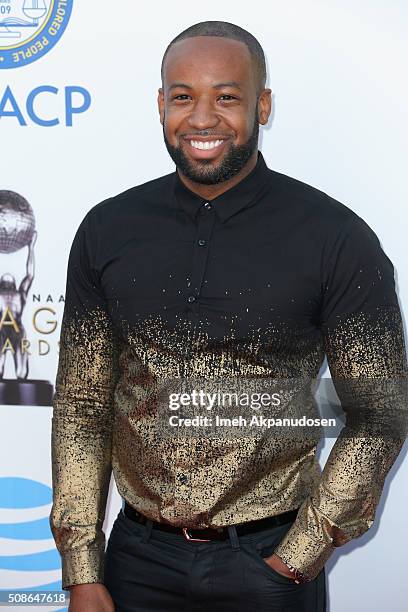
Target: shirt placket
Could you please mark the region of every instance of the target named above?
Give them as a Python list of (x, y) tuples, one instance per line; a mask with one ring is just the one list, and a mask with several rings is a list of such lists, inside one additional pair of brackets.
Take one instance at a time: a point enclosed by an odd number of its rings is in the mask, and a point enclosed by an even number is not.
[(205, 202), (199, 211), (197, 232), (193, 250), (193, 260), (191, 276), (187, 284), (187, 316), (195, 318), (199, 313), (201, 292), (208, 261), (208, 256), (213, 228), (215, 223), (215, 212), (213, 206), (210, 202)]
[[(198, 221), (192, 256), (192, 265), (190, 277), (187, 281), (187, 297), (186, 314), (188, 319), (195, 319), (199, 316), (201, 292), (205, 277), (212, 234), (215, 222), (215, 212), (212, 203), (205, 202), (200, 209), (197, 216)], [(185, 461), (188, 456), (188, 463), (193, 463), (193, 458), (196, 453), (194, 437), (193, 436), (177, 440), (176, 449), (175, 492), (175, 503), (176, 511), (186, 512), (188, 507), (192, 511), (191, 473)]]

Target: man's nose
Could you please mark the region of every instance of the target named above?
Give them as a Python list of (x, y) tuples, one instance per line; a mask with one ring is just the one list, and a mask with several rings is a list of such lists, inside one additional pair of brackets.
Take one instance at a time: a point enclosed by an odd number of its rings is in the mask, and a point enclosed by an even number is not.
[(212, 105), (209, 100), (203, 99), (197, 101), (192, 111), (189, 115), (188, 120), (190, 127), (201, 130), (203, 129), (215, 127), (218, 122), (218, 118)]

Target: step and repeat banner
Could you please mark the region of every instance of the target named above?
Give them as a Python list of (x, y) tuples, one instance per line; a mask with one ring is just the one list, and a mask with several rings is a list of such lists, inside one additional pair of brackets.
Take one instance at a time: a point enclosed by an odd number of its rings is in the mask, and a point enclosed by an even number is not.
[[(315, 186), (351, 207), (373, 227), (394, 265), (400, 301), (404, 314), (408, 305), (408, 273), (406, 265), (407, 191), (405, 176), (407, 129), (405, 117), (406, 84), (405, 73), (407, 10), (405, 2), (294, 1), (287, 4), (273, 0), (247, 5), (227, 0), (221, 3), (210, 0), (200, 7), (180, 2), (162, 3), (62, 0), (0, 0), (0, 441), (0, 589), (52, 592), (61, 590), (60, 560), (48, 525), (52, 499), (50, 453), (51, 418), (68, 253), (76, 229), (86, 212), (100, 200), (174, 170), (163, 142), (156, 101), (162, 55), (169, 41), (186, 27), (200, 21), (217, 19), (233, 22), (251, 31), (263, 46), (268, 62), (268, 86), (274, 91), (274, 111), (269, 125), (261, 132), (260, 147), (269, 166)], [(404, 520), (408, 503), (408, 471), (405, 446), (389, 475), (374, 525), (366, 534), (335, 553), (328, 563), (330, 611), (402, 612), (406, 607), (408, 588), (405, 577), (407, 528)], [(105, 524), (107, 536), (122, 501), (112, 480)], [(322, 440), (319, 460), (323, 465), (334, 440)], [(36, 610), (68, 610), (62, 598)]]

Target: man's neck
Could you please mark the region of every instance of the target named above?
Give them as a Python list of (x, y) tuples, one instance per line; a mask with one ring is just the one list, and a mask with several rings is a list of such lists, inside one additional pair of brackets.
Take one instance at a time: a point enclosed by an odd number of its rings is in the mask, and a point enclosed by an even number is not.
[(181, 180), (188, 189), (206, 200), (212, 200), (233, 187), (243, 180), (256, 166), (258, 158), (258, 150), (255, 150), (248, 161), (238, 174), (230, 179), (216, 184), (211, 184), (209, 185), (196, 182), (190, 179), (181, 173), (179, 169), (176, 169)]

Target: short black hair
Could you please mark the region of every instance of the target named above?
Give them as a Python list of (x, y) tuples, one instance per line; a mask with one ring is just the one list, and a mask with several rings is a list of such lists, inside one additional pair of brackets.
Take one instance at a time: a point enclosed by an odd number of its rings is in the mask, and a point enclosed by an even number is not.
[(168, 45), (163, 56), (161, 67), (161, 77), (163, 82), (163, 72), (165, 59), (172, 45), (179, 41), (200, 36), (222, 37), (239, 41), (246, 45), (254, 62), (257, 74), (258, 90), (264, 89), (266, 81), (266, 65), (264, 52), (258, 40), (249, 32), (239, 26), (228, 22), (220, 21), (205, 21), (193, 25), (189, 27), (176, 36)]

